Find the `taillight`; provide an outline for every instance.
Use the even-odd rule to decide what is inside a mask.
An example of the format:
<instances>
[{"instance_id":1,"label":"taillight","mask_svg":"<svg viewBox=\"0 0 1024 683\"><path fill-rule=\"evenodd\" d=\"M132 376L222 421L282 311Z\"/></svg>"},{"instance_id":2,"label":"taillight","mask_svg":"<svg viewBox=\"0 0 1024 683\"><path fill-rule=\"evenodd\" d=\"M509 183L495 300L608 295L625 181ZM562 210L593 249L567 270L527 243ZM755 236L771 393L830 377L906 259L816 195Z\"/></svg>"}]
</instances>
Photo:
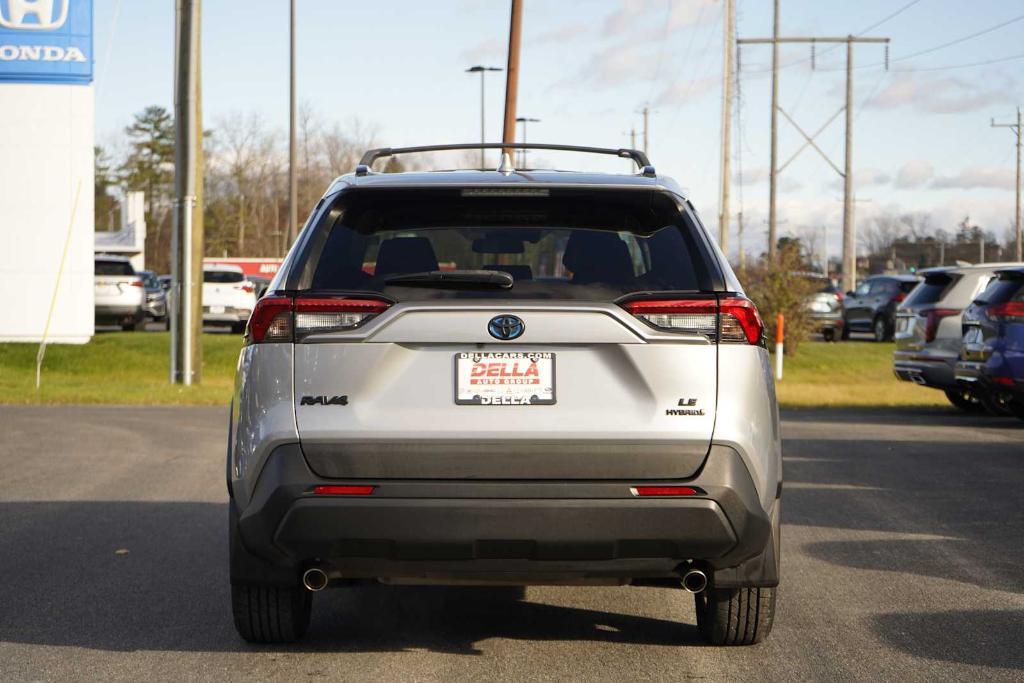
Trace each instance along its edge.
<instances>
[{"instance_id":1,"label":"taillight","mask_svg":"<svg viewBox=\"0 0 1024 683\"><path fill-rule=\"evenodd\" d=\"M693 487L685 486L659 486L637 486L630 489L633 496L647 497L686 496L703 495L702 491Z\"/></svg>"},{"instance_id":2,"label":"taillight","mask_svg":"<svg viewBox=\"0 0 1024 683\"><path fill-rule=\"evenodd\" d=\"M248 343L289 342L307 335L345 330L357 327L372 317L386 310L391 304L382 300L341 297L319 298L293 298L278 296L266 296L258 301L249 321L247 336Z\"/></svg>"},{"instance_id":3,"label":"taillight","mask_svg":"<svg viewBox=\"0 0 1024 683\"><path fill-rule=\"evenodd\" d=\"M656 328L669 331L702 334L718 341L759 344L763 333L763 323L754 304L744 297L727 297L719 300L709 299L637 300L622 304L627 311Z\"/></svg>"},{"instance_id":4,"label":"taillight","mask_svg":"<svg viewBox=\"0 0 1024 683\"><path fill-rule=\"evenodd\" d=\"M893 301L897 303L899 303L905 300L907 295L903 292L902 291L898 293L894 297Z\"/></svg>"},{"instance_id":5,"label":"taillight","mask_svg":"<svg viewBox=\"0 0 1024 683\"><path fill-rule=\"evenodd\" d=\"M253 293L255 290L254 286L250 283L246 282L239 287L244 292L249 293Z\"/></svg>"},{"instance_id":6,"label":"taillight","mask_svg":"<svg viewBox=\"0 0 1024 683\"><path fill-rule=\"evenodd\" d=\"M250 317L247 328L246 337L247 343L289 342L293 341L293 301L290 297L276 296L266 296L258 301Z\"/></svg>"},{"instance_id":7,"label":"taillight","mask_svg":"<svg viewBox=\"0 0 1024 683\"><path fill-rule=\"evenodd\" d=\"M1012 301L1004 303L992 305L987 308L986 313L988 318L992 320L1004 322L1024 322L1024 301Z\"/></svg>"},{"instance_id":8,"label":"taillight","mask_svg":"<svg viewBox=\"0 0 1024 683\"><path fill-rule=\"evenodd\" d=\"M140 280L135 280L130 283L130 286L137 287L143 287L143 282Z\"/></svg>"},{"instance_id":9,"label":"taillight","mask_svg":"<svg viewBox=\"0 0 1024 683\"><path fill-rule=\"evenodd\" d=\"M313 487L313 494L318 495L360 496L372 495L376 487L371 485L319 485Z\"/></svg>"},{"instance_id":10,"label":"taillight","mask_svg":"<svg viewBox=\"0 0 1024 683\"><path fill-rule=\"evenodd\" d=\"M295 332L297 336L335 331L354 328L365 322L370 318L386 310L391 304L382 300L336 297L338 298L298 298L295 302Z\"/></svg>"},{"instance_id":11,"label":"taillight","mask_svg":"<svg viewBox=\"0 0 1024 683\"><path fill-rule=\"evenodd\" d=\"M925 326L925 342L932 342L936 337L938 328L942 318L958 315L961 311L957 309L934 308L925 312L926 325Z\"/></svg>"}]
</instances>

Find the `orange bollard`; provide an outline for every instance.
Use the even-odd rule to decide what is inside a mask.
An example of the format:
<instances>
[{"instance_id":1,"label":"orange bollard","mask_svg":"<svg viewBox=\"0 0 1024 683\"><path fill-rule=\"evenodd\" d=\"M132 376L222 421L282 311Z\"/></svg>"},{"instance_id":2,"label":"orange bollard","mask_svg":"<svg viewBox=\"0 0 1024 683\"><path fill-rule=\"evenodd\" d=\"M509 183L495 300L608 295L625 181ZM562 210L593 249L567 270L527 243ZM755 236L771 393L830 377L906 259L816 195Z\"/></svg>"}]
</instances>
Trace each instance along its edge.
<instances>
[{"instance_id":1,"label":"orange bollard","mask_svg":"<svg viewBox=\"0 0 1024 683\"><path fill-rule=\"evenodd\" d=\"M777 316L776 343L775 347L776 363L776 380L783 380L783 366L784 344L784 315L780 312Z\"/></svg>"}]
</instances>

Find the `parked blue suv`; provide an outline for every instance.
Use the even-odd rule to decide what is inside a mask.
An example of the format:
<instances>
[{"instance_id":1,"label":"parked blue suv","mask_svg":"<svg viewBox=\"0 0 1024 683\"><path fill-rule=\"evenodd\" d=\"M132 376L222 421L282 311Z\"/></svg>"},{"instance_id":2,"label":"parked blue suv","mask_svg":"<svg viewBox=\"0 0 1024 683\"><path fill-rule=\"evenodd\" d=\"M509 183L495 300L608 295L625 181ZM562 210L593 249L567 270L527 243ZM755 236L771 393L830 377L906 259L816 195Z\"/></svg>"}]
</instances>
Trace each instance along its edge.
<instances>
[{"instance_id":1,"label":"parked blue suv","mask_svg":"<svg viewBox=\"0 0 1024 683\"><path fill-rule=\"evenodd\" d=\"M963 341L955 372L957 382L974 390L986 403L1024 419L1024 265L997 270L996 276L963 315Z\"/></svg>"}]
</instances>

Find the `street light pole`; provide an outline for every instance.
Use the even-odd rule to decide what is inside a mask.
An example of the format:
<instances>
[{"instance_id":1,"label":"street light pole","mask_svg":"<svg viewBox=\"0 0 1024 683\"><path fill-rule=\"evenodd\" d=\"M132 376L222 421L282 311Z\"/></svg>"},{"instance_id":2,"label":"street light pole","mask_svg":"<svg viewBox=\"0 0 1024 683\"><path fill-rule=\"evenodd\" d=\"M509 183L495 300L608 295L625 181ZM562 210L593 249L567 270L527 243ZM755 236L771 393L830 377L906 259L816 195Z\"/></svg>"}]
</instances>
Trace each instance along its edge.
<instances>
[{"instance_id":1,"label":"street light pole","mask_svg":"<svg viewBox=\"0 0 1024 683\"><path fill-rule=\"evenodd\" d=\"M537 118L525 117L516 117L516 123L522 123L522 142L524 145L527 141L527 124L530 122L540 122L541 120ZM526 168L527 149L523 149L520 153L519 167Z\"/></svg>"},{"instance_id":2,"label":"street light pole","mask_svg":"<svg viewBox=\"0 0 1024 683\"><path fill-rule=\"evenodd\" d=\"M480 73L480 119L481 141L482 145L486 143L485 130L485 73L489 71L502 71L502 68L476 65L464 70L468 73ZM485 170L485 150L481 147L480 154L480 169Z\"/></svg>"},{"instance_id":3,"label":"street light pole","mask_svg":"<svg viewBox=\"0 0 1024 683\"><path fill-rule=\"evenodd\" d=\"M289 92L289 164L288 178L289 190L288 213L288 249L297 237L297 185L296 162L296 111L295 26L295 0L290 0L290 69Z\"/></svg>"}]
</instances>

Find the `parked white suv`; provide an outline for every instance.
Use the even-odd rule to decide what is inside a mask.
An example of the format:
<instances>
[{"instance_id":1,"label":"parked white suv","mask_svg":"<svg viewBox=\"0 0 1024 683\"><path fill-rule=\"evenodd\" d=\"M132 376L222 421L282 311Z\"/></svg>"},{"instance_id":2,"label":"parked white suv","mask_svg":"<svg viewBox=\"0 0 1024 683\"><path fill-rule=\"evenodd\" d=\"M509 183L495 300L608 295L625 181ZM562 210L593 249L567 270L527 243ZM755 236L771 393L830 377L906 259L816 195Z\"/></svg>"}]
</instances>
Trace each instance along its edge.
<instances>
[{"instance_id":1,"label":"parked white suv","mask_svg":"<svg viewBox=\"0 0 1024 683\"><path fill-rule=\"evenodd\" d=\"M96 255L95 260L94 296L95 300L95 321L97 325L120 325L124 331L137 331L143 329L146 318L145 310L146 296L142 279L136 272L128 258L117 256Z\"/></svg>"},{"instance_id":2,"label":"parked white suv","mask_svg":"<svg viewBox=\"0 0 1024 683\"><path fill-rule=\"evenodd\" d=\"M203 324L208 325L225 325L231 327L232 332L240 334L245 331L245 326L256 303L255 286L247 281L241 268L233 265L209 265L204 267L204 279L202 296L203 310Z\"/></svg>"}]
</instances>

